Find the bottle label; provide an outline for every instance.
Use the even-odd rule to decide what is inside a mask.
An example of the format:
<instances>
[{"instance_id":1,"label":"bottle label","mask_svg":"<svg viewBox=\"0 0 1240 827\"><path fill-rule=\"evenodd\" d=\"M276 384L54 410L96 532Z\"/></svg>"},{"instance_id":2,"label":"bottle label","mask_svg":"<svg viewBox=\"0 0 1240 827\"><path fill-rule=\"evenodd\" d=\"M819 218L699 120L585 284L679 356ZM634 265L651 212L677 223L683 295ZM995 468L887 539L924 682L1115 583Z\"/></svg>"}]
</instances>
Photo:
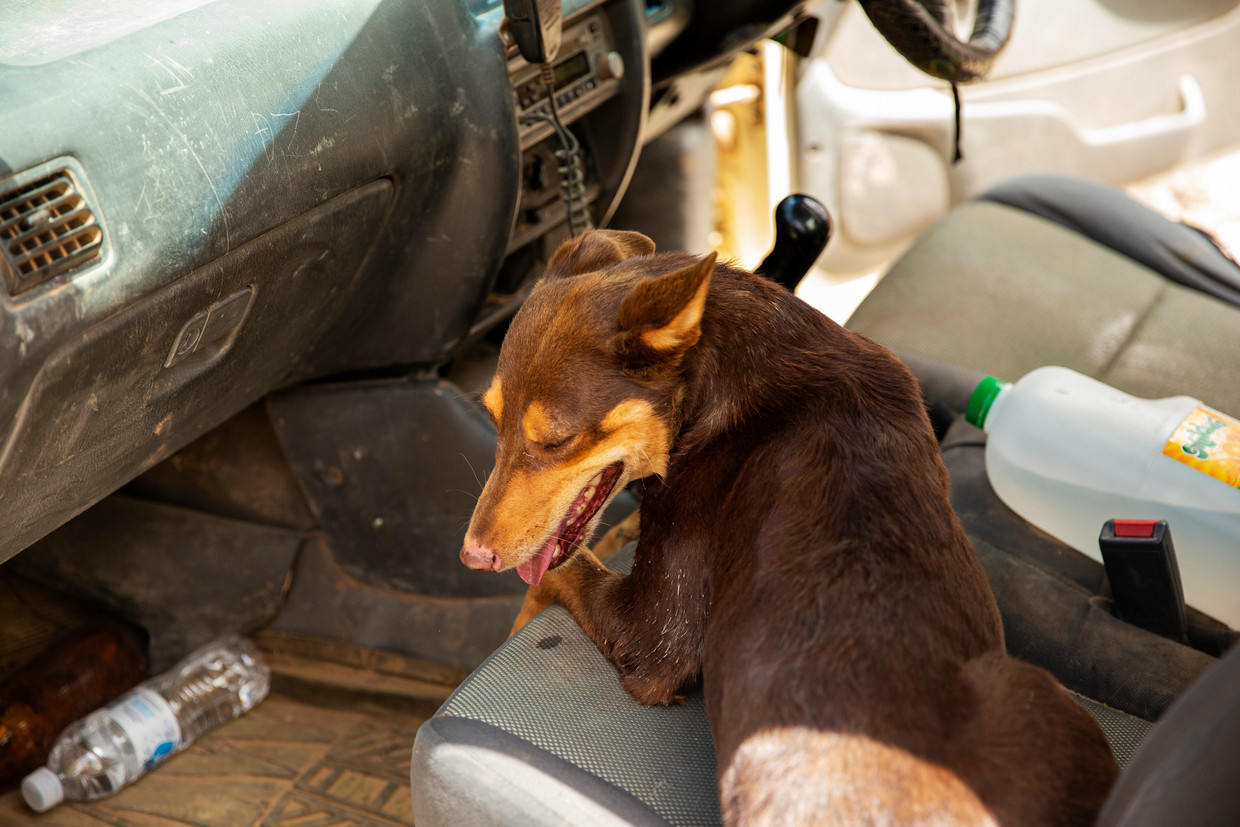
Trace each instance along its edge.
<instances>
[{"instance_id":1,"label":"bottle label","mask_svg":"<svg viewBox=\"0 0 1240 827\"><path fill-rule=\"evenodd\" d=\"M1240 423L1214 411L1198 407L1180 424L1163 449L1163 454L1223 481L1233 487L1240 488Z\"/></svg>"},{"instance_id":2,"label":"bottle label","mask_svg":"<svg viewBox=\"0 0 1240 827\"><path fill-rule=\"evenodd\" d=\"M180 728L175 714L165 699L157 691L140 686L110 706L111 717L124 732L133 745L138 758L144 766L144 771L148 771L161 763L175 751L180 741Z\"/></svg>"}]
</instances>

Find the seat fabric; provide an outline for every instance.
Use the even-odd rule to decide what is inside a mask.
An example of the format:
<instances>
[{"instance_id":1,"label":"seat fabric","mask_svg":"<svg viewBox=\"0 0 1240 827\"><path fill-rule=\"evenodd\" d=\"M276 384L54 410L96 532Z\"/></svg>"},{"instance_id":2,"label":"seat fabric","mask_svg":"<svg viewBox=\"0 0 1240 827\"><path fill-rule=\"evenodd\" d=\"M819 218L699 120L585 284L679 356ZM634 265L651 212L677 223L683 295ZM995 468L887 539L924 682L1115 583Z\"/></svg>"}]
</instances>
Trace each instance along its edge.
<instances>
[{"instance_id":1,"label":"seat fabric","mask_svg":"<svg viewBox=\"0 0 1240 827\"><path fill-rule=\"evenodd\" d=\"M476 670L417 732L411 770L415 824L474 824L707 825L719 825L714 749L701 691L690 694L682 705L654 708L641 706L622 688L617 673L561 606L554 604L535 617ZM615 555L608 564L628 569L632 548ZM469 819L462 819L460 807L470 807Z\"/></svg>"},{"instance_id":2,"label":"seat fabric","mask_svg":"<svg viewBox=\"0 0 1240 827\"><path fill-rule=\"evenodd\" d=\"M1240 791L1236 783L1240 776L1240 698L1235 690L1240 683L1240 648L1234 648L1196 684L1177 700L1134 757L1128 771L1117 783L1098 820L1099 827L1160 827L1173 824L1179 827L1218 827L1240 824Z\"/></svg>"},{"instance_id":3,"label":"seat fabric","mask_svg":"<svg viewBox=\"0 0 1240 827\"><path fill-rule=\"evenodd\" d=\"M928 230L888 272L849 320L847 326L904 355L921 356L1011 381L1042 365L1062 365L1136 395L1151 398L1182 394L1193 396L1224 412L1240 413L1240 308L1173 282L1125 256L1053 222L1009 206L987 202L962 204Z\"/></svg>"}]
</instances>

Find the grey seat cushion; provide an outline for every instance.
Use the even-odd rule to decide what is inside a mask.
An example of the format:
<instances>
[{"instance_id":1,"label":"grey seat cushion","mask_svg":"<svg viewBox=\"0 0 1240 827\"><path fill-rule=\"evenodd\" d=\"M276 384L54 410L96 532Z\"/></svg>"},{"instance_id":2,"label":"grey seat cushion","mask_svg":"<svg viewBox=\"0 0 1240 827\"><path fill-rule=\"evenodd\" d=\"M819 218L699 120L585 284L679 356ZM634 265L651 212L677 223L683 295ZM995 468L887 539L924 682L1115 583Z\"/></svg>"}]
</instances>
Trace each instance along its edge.
<instances>
[{"instance_id":1,"label":"grey seat cushion","mask_svg":"<svg viewBox=\"0 0 1240 827\"><path fill-rule=\"evenodd\" d=\"M1240 410L1240 308L1174 283L1133 260L1061 226L1018 209L996 203L978 202L961 205L924 234L885 276L850 319L847 326L903 354L914 354L1013 381L1038 366L1054 364L1071 368L1133 394L1151 398L1187 393L1227 413Z\"/></svg>"},{"instance_id":2,"label":"grey seat cushion","mask_svg":"<svg viewBox=\"0 0 1240 827\"><path fill-rule=\"evenodd\" d=\"M714 751L701 691L689 695L683 705L665 708L642 707L623 691L616 672L563 608L552 604L503 645L471 675L418 732L413 751L411 778L415 822L422 827L441 825L587 824L596 827L607 825L719 825ZM1151 726L1148 722L1082 698L1078 699L1103 724L1121 765L1126 763ZM631 562L631 549L608 562L621 569Z\"/></svg>"},{"instance_id":3,"label":"grey seat cushion","mask_svg":"<svg viewBox=\"0 0 1240 827\"><path fill-rule=\"evenodd\" d=\"M700 691L688 697L683 705L664 708L642 707L622 689L617 674L562 607L554 604L534 619L478 669L417 733L411 771L415 824L466 824L719 825L714 750Z\"/></svg>"},{"instance_id":4,"label":"grey seat cushion","mask_svg":"<svg viewBox=\"0 0 1240 827\"><path fill-rule=\"evenodd\" d=\"M1240 776L1240 701L1235 690L1240 683L1240 648L1235 648L1170 708L1157 729L1147 738L1123 777L1118 781L1098 820L1099 827L1159 827L1173 823L1179 827L1211 827L1240 824L1240 794L1235 783Z\"/></svg>"},{"instance_id":5,"label":"grey seat cushion","mask_svg":"<svg viewBox=\"0 0 1240 827\"><path fill-rule=\"evenodd\" d=\"M1079 177L1050 174L1031 174L1001 181L977 196L977 200L1006 204L1049 220L1121 253L1173 281L1240 307L1240 266L1208 232L1185 223L1171 220L1134 199L1118 188Z\"/></svg>"}]
</instances>

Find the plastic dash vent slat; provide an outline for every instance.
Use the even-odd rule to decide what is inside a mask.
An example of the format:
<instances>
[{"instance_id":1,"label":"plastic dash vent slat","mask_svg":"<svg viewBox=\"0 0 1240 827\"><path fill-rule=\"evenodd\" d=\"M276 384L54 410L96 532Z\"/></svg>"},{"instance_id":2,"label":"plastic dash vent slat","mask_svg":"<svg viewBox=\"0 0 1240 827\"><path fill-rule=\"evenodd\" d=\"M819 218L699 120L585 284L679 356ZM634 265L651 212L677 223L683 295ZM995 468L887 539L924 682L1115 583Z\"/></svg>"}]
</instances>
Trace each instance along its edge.
<instances>
[{"instance_id":1,"label":"plastic dash vent slat","mask_svg":"<svg viewBox=\"0 0 1240 827\"><path fill-rule=\"evenodd\" d=\"M0 241L5 259L4 278L10 295L16 295L57 275L90 263L100 257L103 241L103 230L67 170L59 170L8 192L0 191Z\"/></svg>"}]
</instances>

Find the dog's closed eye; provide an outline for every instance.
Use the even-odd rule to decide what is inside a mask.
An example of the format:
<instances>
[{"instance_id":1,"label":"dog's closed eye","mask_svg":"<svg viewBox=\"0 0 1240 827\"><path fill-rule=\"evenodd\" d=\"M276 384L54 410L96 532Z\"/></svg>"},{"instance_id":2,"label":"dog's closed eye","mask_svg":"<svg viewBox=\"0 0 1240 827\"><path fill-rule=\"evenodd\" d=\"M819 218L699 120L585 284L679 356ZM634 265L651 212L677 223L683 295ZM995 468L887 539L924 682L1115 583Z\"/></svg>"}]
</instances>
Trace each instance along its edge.
<instances>
[{"instance_id":1,"label":"dog's closed eye","mask_svg":"<svg viewBox=\"0 0 1240 827\"><path fill-rule=\"evenodd\" d=\"M542 441L539 446L544 452L552 452L561 448L568 444L573 439L572 434L561 438L554 438Z\"/></svg>"},{"instance_id":2,"label":"dog's closed eye","mask_svg":"<svg viewBox=\"0 0 1240 827\"><path fill-rule=\"evenodd\" d=\"M565 417L556 413L537 401L532 401L526 409L521 422L522 430L528 443L544 454L555 452L574 441L580 431Z\"/></svg>"}]
</instances>

